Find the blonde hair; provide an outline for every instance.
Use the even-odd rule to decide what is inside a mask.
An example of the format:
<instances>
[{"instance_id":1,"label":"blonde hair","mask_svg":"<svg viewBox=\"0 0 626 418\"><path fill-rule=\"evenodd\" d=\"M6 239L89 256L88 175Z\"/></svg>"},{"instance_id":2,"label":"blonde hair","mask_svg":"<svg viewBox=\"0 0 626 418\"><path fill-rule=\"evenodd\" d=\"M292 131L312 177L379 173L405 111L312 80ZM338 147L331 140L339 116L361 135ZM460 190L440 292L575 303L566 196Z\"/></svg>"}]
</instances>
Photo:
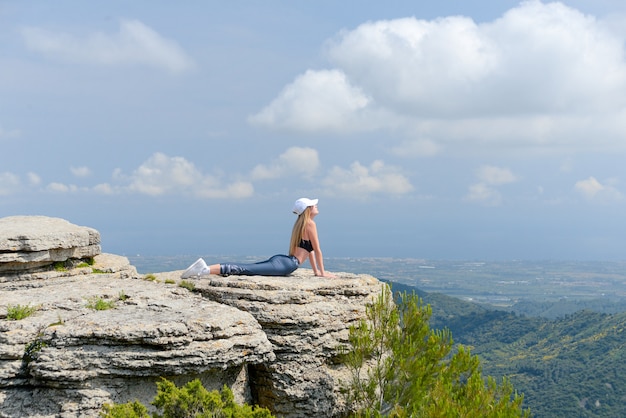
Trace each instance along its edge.
<instances>
[{"instance_id":1,"label":"blonde hair","mask_svg":"<svg viewBox=\"0 0 626 418\"><path fill-rule=\"evenodd\" d=\"M289 249L289 255L295 255L296 248L297 248L304 234L307 225L310 219L310 207L307 207L298 217L295 222L292 231L291 239Z\"/></svg>"}]
</instances>

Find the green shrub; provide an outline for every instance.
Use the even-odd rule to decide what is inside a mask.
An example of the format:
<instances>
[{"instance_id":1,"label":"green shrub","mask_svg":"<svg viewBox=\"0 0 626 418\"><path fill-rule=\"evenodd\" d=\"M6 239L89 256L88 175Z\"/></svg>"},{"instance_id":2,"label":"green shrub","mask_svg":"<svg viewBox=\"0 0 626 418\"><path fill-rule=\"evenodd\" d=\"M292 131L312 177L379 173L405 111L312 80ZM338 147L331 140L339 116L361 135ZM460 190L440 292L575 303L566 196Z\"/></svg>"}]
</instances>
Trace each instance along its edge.
<instances>
[{"instance_id":1,"label":"green shrub","mask_svg":"<svg viewBox=\"0 0 626 418\"><path fill-rule=\"evenodd\" d=\"M385 288L374 302L366 306L366 318L350 328L349 339L352 346L343 359L351 373L351 379L343 388L356 417L455 417L506 418L531 416L528 410L522 410L523 397L514 392L513 387L506 378L499 386L492 377L483 378L479 359L463 346L459 346L454 353L451 332L430 329L431 307L424 304L416 294L402 294L396 306L389 288Z\"/></svg>"},{"instance_id":2,"label":"green shrub","mask_svg":"<svg viewBox=\"0 0 626 418\"><path fill-rule=\"evenodd\" d=\"M57 322L52 323L48 325L50 327L55 326L64 325L65 323L59 313Z\"/></svg>"},{"instance_id":3,"label":"green shrub","mask_svg":"<svg viewBox=\"0 0 626 418\"><path fill-rule=\"evenodd\" d=\"M30 316L40 308L39 306L30 306L30 304L24 305L16 304L18 305L7 305L7 319L12 320L20 320Z\"/></svg>"},{"instance_id":4,"label":"green shrub","mask_svg":"<svg viewBox=\"0 0 626 418\"><path fill-rule=\"evenodd\" d=\"M89 299L85 307L96 310L106 310L111 309L115 307L115 301L111 300L109 301L102 299L104 298L97 297L93 297Z\"/></svg>"},{"instance_id":5,"label":"green shrub","mask_svg":"<svg viewBox=\"0 0 626 418\"><path fill-rule=\"evenodd\" d=\"M241 405L235 403L232 391L225 384L220 391L214 390L210 392L203 387L199 379L194 380L179 388L173 383L163 378L157 385L157 394L152 403L160 412L152 414L153 418L219 418L223 417L242 418L274 418L268 409L245 404ZM100 414L102 418L143 418L149 417L146 407L137 401L124 404L104 405Z\"/></svg>"},{"instance_id":6,"label":"green shrub","mask_svg":"<svg viewBox=\"0 0 626 418\"><path fill-rule=\"evenodd\" d=\"M60 262L55 262L53 265L54 270L58 272L64 272L68 271L65 265L65 262L62 262L58 261Z\"/></svg>"},{"instance_id":7,"label":"green shrub","mask_svg":"<svg viewBox=\"0 0 626 418\"><path fill-rule=\"evenodd\" d=\"M144 280L153 281L157 280L156 279L156 276L154 274L150 273L144 276Z\"/></svg>"},{"instance_id":8,"label":"green shrub","mask_svg":"<svg viewBox=\"0 0 626 418\"><path fill-rule=\"evenodd\" d=\"M195 289L195 285L193 282L185 280L181 280L180 284L179 282L179 287L182 287L188 289L189 291L193 291Z\"/></svg>"},{"instance_id":9,"label":"green shrub","mask_svg":"<svg viewBox=\"0 0 626 418\"><path fill-rule=\"evenodd\" d=\"M40 350L47 346L47 343L41 339L41 333L35 340L26 345L24 353L23 359L25 363L29 363L35 359Z\"/></svg>"},{"instance_id":10,"label":"green shrub","mask_svg":"<svg viewBox=\"0 0 626 418\"><path fill-rule=\"evenodd\" d=\"M96 261L92 258L86 258L88 259L83 259L83 261L75 267L89 267L93 266Z\"/></svg>"},{"instance_id":11,"label":"green shrub","mask_svg":"<svg viewBox=\"0 0 626 418\"><path fill-rule=\"evenodd\" d=\"M146 407L138 401L134 401L123 404L114 404L116 405L107 404L103 405L102 412L101 410L100 416L104 418L151 418Z\"/></svg>"}]
</instances>

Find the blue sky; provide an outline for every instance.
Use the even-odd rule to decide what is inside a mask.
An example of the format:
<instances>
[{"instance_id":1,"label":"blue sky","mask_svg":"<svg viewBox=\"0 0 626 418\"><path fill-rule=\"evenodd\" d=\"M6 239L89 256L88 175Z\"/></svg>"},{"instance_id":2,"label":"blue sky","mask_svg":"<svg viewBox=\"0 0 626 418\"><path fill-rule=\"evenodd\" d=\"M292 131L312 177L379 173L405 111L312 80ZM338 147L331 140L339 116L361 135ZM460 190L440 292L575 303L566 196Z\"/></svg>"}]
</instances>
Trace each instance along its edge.
<instances>
[{"instance_id":1,"label":"blue sky","mask_svg":"<svg viewBox=\"0 0 626 418\"><path fill-rule=\"evenodd\" d=\"M318 224L326 257L367 256L454 259L626 259L626 2L586 0L553 3L536 1L244 2L189 1L183 5L162 1L0 1L0 216L37 214L59 217L100 230L104 251L120 254L172 255L189 254L268 255L286 251L294 216L290 208L297 197L320 198Z\"/></svg>"}]
</instances>

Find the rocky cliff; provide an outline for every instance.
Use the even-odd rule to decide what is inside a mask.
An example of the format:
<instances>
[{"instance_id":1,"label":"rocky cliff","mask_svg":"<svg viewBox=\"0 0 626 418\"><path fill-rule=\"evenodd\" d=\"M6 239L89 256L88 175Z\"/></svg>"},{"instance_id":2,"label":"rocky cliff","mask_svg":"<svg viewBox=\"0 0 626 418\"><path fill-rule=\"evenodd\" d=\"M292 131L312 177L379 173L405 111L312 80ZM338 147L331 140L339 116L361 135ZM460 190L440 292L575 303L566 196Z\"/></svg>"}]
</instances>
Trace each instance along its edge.
<instances>
[{"instance_id":1,"label":"rocky cliff","mask_svg":"<svg viewBox=\"0 0 626 418\"><path fill-rule=\"evenodd\" d=\"M308 269L300 269L288 277L211 276L182 282L179 271L140 275L125 257L100 253L100 234L94 229L74 225L61 219L42 217L11 217L0 219L0 417L95 417L104 403L121 403L136 399L148 405L156 393L156 381L165 376L179 385L198 377L209 390L228 384L240 402L258 403L282 417L339 416L345 409L340 392L340 380L347 378L345 369L338 361L339 350L347 341L349 326L363 316L366 303L380 291L381 283L371 276L340 273L336 279L317 278ZM35 308L35 313L23 319L15 320L9 312L24 307Z\"/></svg>"}]
</instances>

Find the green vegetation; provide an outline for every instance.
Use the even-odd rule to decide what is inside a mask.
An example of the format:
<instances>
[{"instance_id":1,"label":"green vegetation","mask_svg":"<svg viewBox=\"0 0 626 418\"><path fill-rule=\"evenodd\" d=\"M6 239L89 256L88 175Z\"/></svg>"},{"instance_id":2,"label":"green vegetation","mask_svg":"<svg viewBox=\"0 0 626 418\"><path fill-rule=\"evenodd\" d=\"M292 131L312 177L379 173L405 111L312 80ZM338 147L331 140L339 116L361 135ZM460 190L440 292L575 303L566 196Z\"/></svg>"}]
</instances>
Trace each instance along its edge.
<instances>
[{"instance_id":1,"label":"green vegetation","mask_svg":"<svg viewBox=\"0 0 626 418\"><path fill-rule=\"evenodd\" d=\"M91 258L84 259L84 261L83 261L76 266L76 267L81 268L93 266L95 264L95 260L92 256Z\"/></svg>"},{"instance_id":2,"label":"green vegetation","mask_svg":"<svg viewBox=\"0 0 626 418\"><path fill-rule=\"evenodd\" d=\"M150 281L154 281L156 280L156 276L154 274L150 273L148 274L147 274L143 277L145 281L146 280Z\"/></svg>"},{"instance_id":3,"label":"green vegetation","mask_svg":"<svg viewBox=\"0 0 626 418\"><path fill-rule=\"evenodd\" d=\"M64 262L58 261L60 262L55 262L53 265L54 270L58 272L67 272L68 270Z\"/></svg>"},{"instance_id":4,"label":"green vegetation","mask_svg":"<svg viewBox=\"0 0 626 418\"><path fill-rule=\"evenodd\" d=\"M219 391L208 391L202 385L200 380L196 379L179 388L173 383L163 378L157 385L157 395L151 403L160 411L152 415L153 418L216 418L220 417L245 418L272 418L270 411L265 408L253 407L247 404L239 405L235 403L232 391L226 385ZM137 401L124 404L105 404L100 415L103 418L150 418L146 407Z\"/></svg>"},{"instance_id":5,"label":"green vegetation","mask_svg":"<svg viewBox=\"0 0 626 418\"><path fill-rule=\"evenodd\" d=\"M7 320L20 320L30 316L40 308L39 306L30 306L30 304L24 305L16 304L18 305L7 305Z\"/></svg>"},{"instance_id":6,"label":"green vegetation","mask_svg":"<svg viewBox=\"0 0 626 418\"><path fill-rule=\"evenodd\" d=\"M148 410L144 405L137 401L134 401L123 404L114 404L116 405L106 404L104 405L100 414L100 418L150 418Z\"/></svg>"},{"instance_id":7,"label":"green vegetation","mask_svg":"<svg viewBox=\"0 0 626 418\"><path fill-rule=\"evenodd\" d=\"M129 297L129 296L125 294L124 290L120 290L119 294L118 295L118 300L120 301L124 301L128 299Z\"/></svg>"},{"instance_id":8,"label":"green vegetation","mask_svg":"<svg viewBox=\"0 0 626 418\"><path fill-rule=\"evenodd\" d=\"M530 416L529 412L521 407L523 397L514 392L512 385L504 377L500 386L492 377L483 380L479 359L463 346L458 346L454 354L452 337L449 331L436 331L429 327L431 308L422 304L418 295L403 293L395 305L392 300L391 291L386 287L374 302L366 307L366 318L350 330L351 349L343 357L351 372L351 378L344 388L355 416L360 417L521 417Z\"/></svg>"},{"instance_id":9,"label":"green vegetation","mask_svg":"<svg viewBox=\"0 0 626 418\"><path fill-rule=\"evenodd\" d=\"M582 416L605 417L626 416L626 346L626 313L611 315L581 311L575 314L553 321L541 318L527 318L504 312L488 312L468 318L458 318L451 323L462 341L473 345L485 362L485 368L497 375L508 375L517 387L524 391L527 405L531 407L536 416L549 417Z\"/></svg>"},{"instance_id":10,"label":"green vegetation","mask_svg":"<svg viewBox=\"0 0 626 418\"><path fill-rule=\"evenodd\" d=\"M106 274L107 272L103 270L96 268L92 268L92 273L97 274Z\"/></svg>"},{"instance_id":11,"label":"green vegetation","mask_svg":"<svg viewBox=\"0 0 626 418\"><path fill-rule=\"evenodd\" d=\"M65 323L59 313L57 322L52 323L48 325L49 327L56 326L64 325Z\"/></svg>"},{"instance_id":12,"label":"green vegetation","mask_svg":"<svg viewBox=\"0 0 626 418\"><path fill-rule=\"evenodd\" d=\"M175 280L171 279L166 279L164 283L167 284L175 284L176 282Z\"/></svg>"},{"instance_id":13,"label":"green vegetation","mask_svg":"<svg viewBox=\"0 0 626 418\"><path fill-rule=\"evenodd\" d=\"M195 285L193 282L186 280L181 280L179 284L179 287L182 287L188 289L189 291L193 291L195 289Z\"/></svg>"},{"instance_id":14,"label":"green vegetation","mask_svg":"<svg viewBox=\"0 0 626 418\"><path fill-rule=\"evenodd\" d=\"M26 364L34 360L41 349L47 346L47 343L41 339L41 334L39 334L37 338L33 341L26 345L24 352L23 360Z\"/></svg>"},{"instance_id":15,"label":"green vegetation","mask_svg":"<svg viewBox=\"0 0 626 418\"><path fill-rule=\"evenodd\" d=\"M90 297L87 302L86 307L90 309L98 310L98 311L111 309L115 307L115 300L106 300L100 297Z\"/></svg>"},{"instance_id":16,"label":"green vegetation","mask_svg":"<svg viewBox=\"0 0 626 418\"><path fill-rule=\"evenodd\" d=\"M611 417L626 416L626 312L607 314L588 311L581 311L552 320L542 317L527 317L504 311L490 309L441 294L423 293L423 300L433 306L433 316L431 322L435 327L448 328L454 336L455 342L471 347L472 353L479 356L484 372L496 378L506 376L518 391L524 393L524 407L530 408L534 417L558 418L572 417Z\"/></svg>"}]
</instances>

